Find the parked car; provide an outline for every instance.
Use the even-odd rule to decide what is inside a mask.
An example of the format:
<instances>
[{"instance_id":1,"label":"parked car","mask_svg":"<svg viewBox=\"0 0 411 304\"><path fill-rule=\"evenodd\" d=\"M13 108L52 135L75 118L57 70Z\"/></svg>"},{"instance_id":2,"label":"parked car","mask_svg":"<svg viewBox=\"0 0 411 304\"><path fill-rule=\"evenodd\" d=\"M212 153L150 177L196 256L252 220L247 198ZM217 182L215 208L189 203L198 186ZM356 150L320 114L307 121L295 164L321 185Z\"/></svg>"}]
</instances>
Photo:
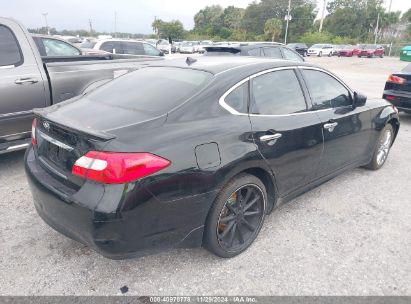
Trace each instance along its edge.
<instances>
[{"instance_id":1,"label":"parked car","mask_svg":"<svg viewBox=\"0 0 411 304\"><path fill-rule=\"evenodd\" d=\"M61 105L35 111L37 118L33 121L32 144L25 155L25 166L36 209L41 218L57 231L83 243L109 258L127 258L172 248L204 246L217 255L230 258L246 250L256 238L268 213L281 204L347 170L361 166L376 170L384 165L399 128L398 115L394 107L383 99L371 100L354 91L332 73L320 67L299 62L246 57L203 57L158 62L157 66L147 66L116 79L90 93Z\"/></svg>"},{"instance_id":2,"label":"parked car","mask_svg":"<svg viewBox=\"0 0 411 304\"><path fill-rule=\"evenodd\" d=\"M62 39L60 39L45 35L32 34L32 37L39 51L41 56L78 56L83 54L82 50L79 48Z\"/></svg>"},{"instance_id":3,"label":"parked car","mask_svg":"<svg viewBox=\"0 0 411 304\"><path fill-rule=\"evenodd\" d=\"M180 46L179 52L182 53L187 53L192 54L196 52L196 48L193 42L185 41L187 42L182 42Z\"/></svg>"},{"instance_id":4,"label":"parked car","mask_svg":"<svg viewBox=\"0 0 411 304\"><path fill-rule=\"evenodd\" d=\"M157 44L157 49L163 52L168 54L170 50L170 44L168 40L160 40ZM171 44L171 52L174 53L176 52L176 48L175 45Z\"/></svg>"},{"instance_id":5,"label":"parked car","mask_svg":"<svg viewBox=\"0 0 411 304\"><path fill-rule=\"evenodd\" d=\"M301 56L305 57L307 56L308 48L306 44L302 43L290 43L286 46L300 54Z\"/></svg>"},{"instance_id":6,"label":"parked car","mask_svg":"<svg viewBox=\"0 0 411 304\"><path fill-rule=\"evenodd\" d=\"M331 44L315 44L309 48L308 51L308 56L319 56L317 57L326 56L324 55L331 57L333 53L333 45Z\"/></svg>"},{"instance_id":7,"label":"parked car","mask_svg":"<svg viewBox=\"0 0 411 304\"><path fill-rule=\"evenodd\" d=\"M345 48L346 45L333 45L333 47L332 56L336 56L339 55L340 51Z\"/></svg>"},{"instance_id":8,"label":"parked car","mask_svg":"<svg viewBox=\"0 0 411 304\"><path fill-rule=\"evenodd\" d=\"M173 44L175 47L176 52L180 52L180 47L182 43L183 42L177 41L175 42L173 42Z\"/></svg>"},{"instance_id":9,"label":"parked car","mask_svg":"<svg viewBox=\"0 0 411 304\"><path fill-rule=\"evenodd\" d=\"M205 56L245 56L266 57L280 59L292 60L302 62L304 61L304 58L296 52L290 49L286 46L282 44L276 43L242 43L238 44L231 44L226 46L222 45L216 45L205 47L206 51Z\"/></svg>"},{"instance_id":10,"label":"parked car","mask_svg":"<svg viewBox=\"0 0 411 304\"><path fill-rule=\"evenodd\" d=\"M360 58L364 56L369 58L377 56L381 58L385 55L385 51L383 47L379 45L365 44L367 45L363 45L358 56Z\"/></svg>"},{"instance_id":11,"label":"parked car","mask_svg":"<svg viewBox=\"0 0 411 304\"><path fill-rule=\"evenodd\" d=\"M198 48L198 52L201 53L205 53L205 47L207 47L213 45L213 42L210 40L204 40L206 41L201 41Z\"/></svg>"},{"instance_id":12,"label":"parked car","mask_svg":"<svg viewBox=\"0 0 411 304\"><path fill-rule=\"evenodd\" d=\"M163 56L164 54L159 50L153 46L149 43L142 41L131 40L125 39L104 39L100 40L94 45L93 50L102 50L110 53L117 54L134 55L157 56Z\"/></svg>"},{"instance_id":13,"label":"parked car","mask_svg":"<svg viewBox=\"0 0 411 304\"><path fill-rule=\"evenodd\" d=\"M399 72L395 73L389 76L384 89L383 98L387 100L394 105L401 111L411 114L411 64L409 64Z\"/></svg>"},{"instance_id":14,"label":"parked car","mask_svg":"<svg viewBox=\"0 0 411 304\"><path fill-rule=\"evenodd\" d=\"M339 52L338 56L341 57L341 56L346 57L348 57L357 56L360 52L361 51L359 47L357 46L349 45L345 45Z\"/></svg>"},{"instance_id":15,"label":"parked car","mask_svg":"<svg viewBox=\"0 0 411 304\"><path fill-rule=\"evenodd\" d=\"M79 56L79 50L62 41L64 47L56 47L62 43L57 39L43 38L35 35L36 43L24 26L14 20L0 17L0 92L2 96L0 104L0 154L26 148L30 139L30 132L33 115L32 109L44 107L51 105L84 93L118 76L138 68L149 60L157 60L161 58L145 57L125 60L113 60L114 55L106 56ZM63 56L60 50L71 50Z\"/></svg>"}]
</instances>

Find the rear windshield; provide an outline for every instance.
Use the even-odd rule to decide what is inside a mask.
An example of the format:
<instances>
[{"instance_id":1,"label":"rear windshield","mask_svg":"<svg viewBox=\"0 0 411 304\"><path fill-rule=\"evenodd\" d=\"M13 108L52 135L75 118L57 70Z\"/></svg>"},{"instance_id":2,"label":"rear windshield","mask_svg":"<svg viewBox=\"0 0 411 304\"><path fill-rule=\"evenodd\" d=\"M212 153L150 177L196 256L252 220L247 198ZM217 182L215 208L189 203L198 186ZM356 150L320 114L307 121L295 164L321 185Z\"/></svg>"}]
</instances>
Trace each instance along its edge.
<instances>
[{"instance_id":1,"label":"rear windshield","mask_svg":"<svg viewBox=\"0 0 411 304\"><path fill-rule=\"evenodd\" d=\"M92 92L88 96L89 100L108 105L121 108L145 113L151 116L158 116L168 112L188 99L208 84L212 77L212 73L191 69L167 67L147 67L125 75L114 80Z\"/></svg>"}]
</instances>

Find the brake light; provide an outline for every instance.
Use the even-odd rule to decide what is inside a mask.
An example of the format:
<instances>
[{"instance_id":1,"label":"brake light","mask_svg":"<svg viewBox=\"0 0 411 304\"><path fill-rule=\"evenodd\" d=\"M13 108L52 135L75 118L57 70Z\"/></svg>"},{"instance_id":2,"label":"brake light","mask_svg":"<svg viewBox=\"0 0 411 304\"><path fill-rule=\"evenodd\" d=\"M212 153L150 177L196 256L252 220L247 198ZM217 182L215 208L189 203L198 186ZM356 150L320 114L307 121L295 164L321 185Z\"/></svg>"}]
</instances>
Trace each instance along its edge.
<instances>
[{"instance_id":1,"label":"brake light","mask_svg":"<svg viewBox=\"0 0 411 304\"><path fill-rule=\"evenodd\" d=\"M396 98L397 97L390 95L388 95L384 98L390 101L394 101Z\"/></svg>"},{"instance_id":2,"label":"brake light","mask_svg":"<svg viewBox=\"0 0 411 304\"><path fill-rule=\"evenodd\" d=\"M36 130L37 120L35 117L32 122L31 137L31 141L32 145L36 145L37 144L36 137Z\"/></svg>"},{"instance_id":3,"label":"brake light","mask_svg":"<svg viewBox=\"0 0 411 304\"><path fill-rule=\"evenodd\" d=\"M388 78L387 82L389 82L397 84L404 84L407 80L401 77L393 75L390 75Z\"/></svg>"},{"instance_id":4,"label":"brake light","mask_svg":"<svg viewBox=\"0 0 411 304\"><path fill-rule=\"evenodd\" d=\"M102 183L111 184L117 184L131 182L164 169L172 163L168 160L150 153L128 153L106 152L90 151L78 159L72 167L72 173L85 179L91 180Z\"/></svg>"}]
</instances>

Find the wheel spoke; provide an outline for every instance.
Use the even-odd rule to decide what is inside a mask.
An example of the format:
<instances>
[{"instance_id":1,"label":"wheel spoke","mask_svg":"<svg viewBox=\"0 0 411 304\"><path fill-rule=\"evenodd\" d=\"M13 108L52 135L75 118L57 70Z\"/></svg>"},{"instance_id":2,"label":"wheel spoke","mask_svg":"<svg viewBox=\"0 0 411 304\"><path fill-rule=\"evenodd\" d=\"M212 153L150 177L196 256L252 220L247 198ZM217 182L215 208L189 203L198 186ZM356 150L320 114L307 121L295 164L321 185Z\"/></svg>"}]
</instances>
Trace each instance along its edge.
<instances>
[{"instance_id":1,"label":"wheel spoke","mask_svg":"<svg viewBox=\"0 0 411 304\"><path fill-rule=\"evenodd\" d=\"M249 188L247 188L247 192L245 197L244 198L244 203L248 202L251 196L251 195L254 191L253 189Z\"/></svg>"},{"instance_id":2,"label":"wheel spoke","mask_svg":"<svg viewBox=\"0 0 411 304\"><path fill-rule=\"evenodd\" d=\"M254 231L254 227L244 218L242 222L252 233Z\"/></svg>"},{"instance_id":3,"label":"wheel spoke","mask_svg":"<svg viewBox=\"0 0 411 304\"><path fill-rule=\"evenodd\" d=\"M226 205L225 205L233 214L237 214L236 210L235 210L231 204L226 203Z\"/></svg>"},{"instance_id":4,"label":"wheel spoke","mask_svg":"<svg viewBox=\"0 0 411 304\"><path fill-rule=\"evenodd\" d=\"M235 224L231 230L231 232L228 242L229 247L232 247L235 235L236 235L237 225Z\"/></svg>"},{"instance_id":5,"label":"wheel spoke","mask_svg":"<svg viewBox=\"0 0 411 304\"><path fill-rule=\"evenodd\" d=\"M233 226L234 226L235 222L233 221L234 222L230 222L225 228L223 232L219 235L220 239L222 239L226 236Z\"/></svg>"},{"instance_id":6,"label":"wheel spoke","mask_svg":"<svg viewBox=\"0 0 411 304\"><path fill-rule=\"evenodd\" d=\"M244 210L244 212L246 211L257 202L260 198L258 196L256 197L252 200L245 206L243 210Z\"/></svg>"},{"instance_id":7,"label":"wheel spoke","mask_svg":"<svg viewBox=\"0 0 411 304\"><path fill-rule=\"evenodd\" d=\"M256 215L260 213L257 209L256 211L250 211L244 212L244 216L251 216Z\"/></svg>"},{"instance_id":8,"label":"wheel spoke","mask_svg":"<svg viewBox=\"0 0 411 304\"><path fill-rule=\"evenodd\" d=\"M226 216L221 218L219 221L219 223L223 223L223 224L231 221L235 219L235 215L233 214Z\"/></svg>"}]
</instances>

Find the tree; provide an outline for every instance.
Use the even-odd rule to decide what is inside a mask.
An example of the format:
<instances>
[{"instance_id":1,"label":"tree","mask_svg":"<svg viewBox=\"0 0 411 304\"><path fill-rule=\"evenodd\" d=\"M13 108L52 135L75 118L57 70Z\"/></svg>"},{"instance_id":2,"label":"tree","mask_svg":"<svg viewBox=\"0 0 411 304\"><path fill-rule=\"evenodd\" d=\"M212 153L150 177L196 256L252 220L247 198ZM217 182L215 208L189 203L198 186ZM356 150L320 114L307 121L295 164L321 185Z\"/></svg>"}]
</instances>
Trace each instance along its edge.
<instances>
[{"instance_id":1,"label":"tree","mask_svg":"<svg viewBox=\"0 0 411 304\"><path fill-rule=\"evenodd\" d=\"M222 22L223 8L219 5L214 5L210 6L207 6L203 9L198 12L194 17L194 24L195 22L194 30L199 33L202 34L206 33L210 35L214 35L217 34L222 26Z\"/></svg>"},{"instance_id":2,"label":"tree","mask_svg":"<svg viewBox=\"0 0 411 304\"><path fill-rule=\"evenodd\" d=\"M264 33L271 36L271 40L274 41L275 41L275 37L281 32L282 28L282 21L279 19L275 18L271 18L271 19L266 20L264 27Z\"/></svg>"},{"instance_id":3,"label":"tree","mask_svg":"<svg viewBox=\"0 0 411 304\"><path fill-rule=\"evenodd\" d=\"M170 37L173 39L180 39L184 38L185 34L185 31L182 22L178 20L173 20L169 22L166 22L160 19L156 19L152 24L152 26L158 38L168 39Z\"/></svg>"},{"instance_id":4,"label":"tree","mask_svg":"<svg viewBox=\"0 0 411 304\"><path fill-rule=\"evenodd\" d=\"M243 17L244 13L245 10L243 8L239 8L232 6L228 6L224 11L222 16L223 26L233 31L239 29L241 25L241 21Z\"/></svg>"}]
</instances>

